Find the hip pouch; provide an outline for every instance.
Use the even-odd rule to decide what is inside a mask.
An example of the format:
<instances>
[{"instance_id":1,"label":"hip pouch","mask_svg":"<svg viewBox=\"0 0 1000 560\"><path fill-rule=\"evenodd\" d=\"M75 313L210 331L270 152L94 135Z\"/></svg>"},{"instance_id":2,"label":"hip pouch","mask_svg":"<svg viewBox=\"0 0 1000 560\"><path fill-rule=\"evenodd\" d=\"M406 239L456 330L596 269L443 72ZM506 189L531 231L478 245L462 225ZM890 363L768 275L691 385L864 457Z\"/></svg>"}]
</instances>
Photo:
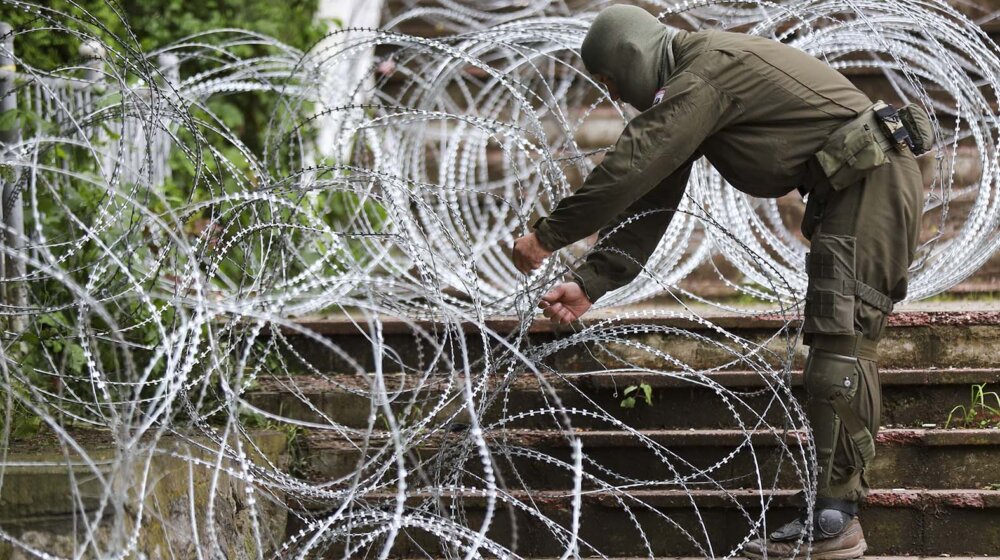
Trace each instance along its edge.
<instances>
[{"instance_id":1,"label":"hip pouch","mask_svg":"<svg viewBox=\"0 0 1000 560\"><path fill-rule=\"evenodd\" d=\"M899 109L898 114L899 118L909 135L910 141L908 144L912 152L915 156L919 156L930 150L934 144L934 130L929 117L925 110L921 106L914 104L908 104Z\"/></svg>"},{"instance_id":2,"label":"hip pouch","mask_svg":"<svg viewBox=\"0 0 1000 560\"><path fill-rule=\"evenodd\" d=\"M885 164L888 158L879 138L882 134L873 108L868 108L857 117L835 131L827 140L815 157L834 190L841 190L859 182L867 176L872 170Z\"/></svg>"}]
</instances>

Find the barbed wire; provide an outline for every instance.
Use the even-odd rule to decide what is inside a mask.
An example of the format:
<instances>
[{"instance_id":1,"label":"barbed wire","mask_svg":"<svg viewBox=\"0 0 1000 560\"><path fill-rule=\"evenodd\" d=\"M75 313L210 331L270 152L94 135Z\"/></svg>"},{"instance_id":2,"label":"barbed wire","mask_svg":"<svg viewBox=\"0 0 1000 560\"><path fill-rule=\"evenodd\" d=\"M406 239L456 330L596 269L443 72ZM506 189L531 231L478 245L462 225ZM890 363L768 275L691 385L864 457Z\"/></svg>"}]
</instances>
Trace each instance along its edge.
<instances>
[{"instance_id":1,"label":"barbed wire","mask_svg":"<svg viewBox=\"0 0 1000 560\"><path fill-rule=\"evenodd\" d=\"M0 384L5 398L0 493L18 467L65 468L75 524L59 544L39 544L24 528L1 526L0 540L41 557L426 557L613 556L617 550L582 529L613 509L620 542L633 543L648 556L661 555L666 538L707 557L737 555L743 543L767 531L766 514L775 496L790 488L814 496L815 456L803 412L791 389L806 248L773 200L754 200L731 189L707 163L697 163L683 203L639 279L599 300L606 314L559 337L534 327L539 297L593 248L594 239L575 244L526 278L509 261L510 243L579 184L603 149L588 131L621 129L630 117L582 69L577 49L600 2L400 2L384 29L342 28L304 53L260 34L237 30L208 31L145 54L134 36L113 37L88 15L15 0L2 5L32 14L40 25L11 31L16 45L53 33L74 37L105 56L98 76L80 77L83 64L40 70L4 50L15 63L21 139L5 145L6 215L23 203L24 230L5 223L6 290L26 292L24 303L6 302ZM998 89L998 50L977 25L940 1L702 2L645 4L689 27L737 28L788 42L842 69L861 68L884 75L900 97L935 114L939 143L928 172L927 217L940 223L912 269L911 300L939 293L973 274L997 249L996 121L991 103ZM683 448L684 418L666 415L667 431L633 427L617 383L632 383L630 395L684 388L727 429L717 455L690 457ZM739 276L715 268L723 282L758 302L745 305L691 294L679 285L694 269L725 260ZM710 305L732 314L768 314L777 326L763 338L742 337L703 316ZM251 95L264 99L260 145L249 146L223 101ZM41 459L21 459L20 416L37 419L54 452ZM630 466L600 450L600 437L614 437L638 459ZM421 20L440 26L447 35L423 38L402 30ZM716 506L732 510L725 539L707 517ZM674 304L667 309L622 308L656 295ZM293 443L282 459L265 442L274 432ZM974 181L956 171L971 154L980 164ZM150 534L173 534L167 546Z\"/></svg>"}]
</instances>

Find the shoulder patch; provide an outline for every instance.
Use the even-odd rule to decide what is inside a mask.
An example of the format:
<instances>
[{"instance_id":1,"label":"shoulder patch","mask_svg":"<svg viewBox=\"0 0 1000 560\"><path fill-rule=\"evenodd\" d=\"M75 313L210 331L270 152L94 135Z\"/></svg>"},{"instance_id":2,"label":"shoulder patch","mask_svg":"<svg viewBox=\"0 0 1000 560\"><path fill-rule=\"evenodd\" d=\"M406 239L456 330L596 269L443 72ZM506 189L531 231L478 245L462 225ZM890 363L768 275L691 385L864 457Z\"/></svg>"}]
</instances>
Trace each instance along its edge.
<instances>
[{"instance_id":1,"label":"shoulder patch","mask_svg":"<svg viewBox=\"0 0 1000 560\"><path fill-rule=\"evenodd\" d=\"M666 90L666 88L660 88L656 93L653 101L653 105L657 105L658 104L662 101L665 96Z\"/></svg>"}]
</instances>

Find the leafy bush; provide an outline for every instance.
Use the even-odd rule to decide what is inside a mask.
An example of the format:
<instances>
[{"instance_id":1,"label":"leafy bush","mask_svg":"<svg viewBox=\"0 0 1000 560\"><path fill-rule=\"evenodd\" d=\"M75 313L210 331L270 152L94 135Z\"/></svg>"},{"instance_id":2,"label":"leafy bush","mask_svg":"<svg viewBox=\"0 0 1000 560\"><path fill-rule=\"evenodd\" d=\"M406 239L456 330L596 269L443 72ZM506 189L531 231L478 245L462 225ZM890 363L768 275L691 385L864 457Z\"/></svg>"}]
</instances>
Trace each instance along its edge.
<instances>
[{"instance_id":1,"label":"leafy bush","mask_svg":"<svg viewBox=\"0 0 1000 560\"><path fill-rule=\"evenodd\" d=\"M90 294L103 299L117 325L77 309L77 297L66 285L87 283L93 267L107 252L83 232L86 225L69 218L93 216L113 196L101 185L99 164L90 150L57 143L37 154L39 164L72 170L76 178L59 185L46 185L44 196L37 197L38 213L25 212L26 233L38 226L51 237L44 242L67 276L60 281L44 275L31 283L31 305L46 312L32 316L27 329L9 349L7 363L18 365L19 381L11 382L0 424L9 423L15 436L29 435L40 424L26 405L39 390L63 412L89 417L103 413L88 395L93 389L87 372L89 359L103 372L121 372L122 380L134 380L128 372L142 371L148 381L158 379L165 370L165 357L155 357L162 333L155 325L174 325L173 307L156 297L157 283L173 273L170 262L158 262L143 286L151 299L144 303L134 297L116 298L130 283L115 272L102 276L102 284L90 287ZM51 12L6 11L0 19L16 28L15 52L23 64L48 72L80 65L80 36L95 36L132 58L190 35L219 28L241 28L274 37L304 51L323 36L327 27L313 18L319 0L291 0L287 2L262 2L258 0L207 0L201 3L178 0L80 0L51 2ZM220 137L191 138L182 128L176 141L190 151L173 150L170 157L171 177L147 198L150 211L159 214L221 194L246 187L250 173L234 144ZM251 92L210 99L205 109L191 108L191 119L220 119L252 153L262 152L275 97ZM108 226L131 237L144 236L149 240L135 245L119 258L140 268L151 263L162 248L155 234L137 229L137 217L124 212L122 221ZM21 105L19 112L0 115L0 119L18 119L26 138L37 132L61 136L71 124L47 122ZM208 217L203 212L182 216L181 232L193 240ZM223 273L239 282L244 260L255 258L235 251L222 265ZM242 44L233 50L240 56L256 56L260 47ZM152 383L139 392L120 395L125 399L143 398L156 387ZM105 142L120 141L112 130L98 123L93 129L103 129ZM107 94L102 100L114 120L115 94ZM242 167L235 169L221 165L217 155ZM195 180L206 173L214 175L215 181ZM135 185L121 184L118 188L128 193ZM58 27L69 27L69 32L45 31ZM232 227L240 228L242 218L238 215ZM135 189L135 196L147 196Z\"/></svg>"}]
</instances>

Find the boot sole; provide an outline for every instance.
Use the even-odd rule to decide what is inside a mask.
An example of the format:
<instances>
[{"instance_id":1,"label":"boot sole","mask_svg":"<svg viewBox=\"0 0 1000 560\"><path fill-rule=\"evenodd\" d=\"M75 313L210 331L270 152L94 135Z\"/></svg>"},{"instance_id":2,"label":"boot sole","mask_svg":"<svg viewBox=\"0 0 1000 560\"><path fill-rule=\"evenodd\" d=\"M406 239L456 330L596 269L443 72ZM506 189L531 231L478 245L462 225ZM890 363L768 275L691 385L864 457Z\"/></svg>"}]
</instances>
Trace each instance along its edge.
<instances>
[{"instance_id":1,"label":"boot sole","mask_svg":"<svg viewBox=\"0 0 1000 560\"><path fill-rule=\"evenodd\" d=\"M812 560L851 560L862 557L867 549L867 544L863 536L854 547L847 549L828 551L820 553L809 553L808 557ZM743 551L747 558L755 560L763 560L764 556L755 552ZM801 549L798 557L806 558L806 552ZM767 558L781 558L778 556L769 554Z\"/></svg>"}]
</instances>

